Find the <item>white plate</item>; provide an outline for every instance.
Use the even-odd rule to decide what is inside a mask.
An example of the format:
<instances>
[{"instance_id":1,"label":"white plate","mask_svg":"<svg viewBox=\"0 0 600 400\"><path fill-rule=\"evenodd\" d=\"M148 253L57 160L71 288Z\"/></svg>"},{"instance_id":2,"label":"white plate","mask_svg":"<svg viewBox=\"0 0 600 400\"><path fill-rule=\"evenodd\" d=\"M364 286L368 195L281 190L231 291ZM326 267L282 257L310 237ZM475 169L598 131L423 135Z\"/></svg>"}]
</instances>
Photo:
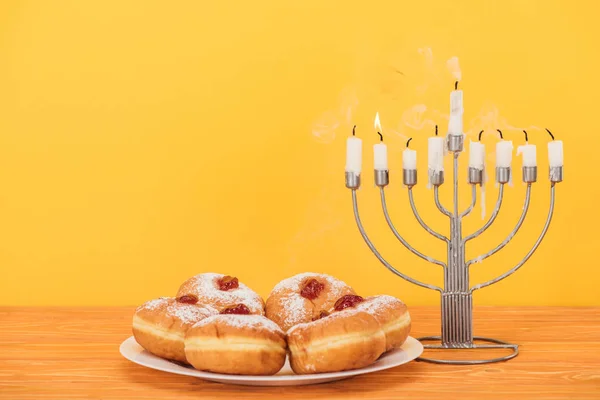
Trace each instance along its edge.
<instances>
[{"instance_id":1,"label":"white plate","mask_svg":"<svg viewBox=\"0 0 600 400\"><path fill-rule=\"evenodd\" d=\"M364 368L342 372L299 375L294 374L289 365L288 359L278 374L270 376L230 375L213 373L201 371L172 362L153 355L142 348L132 336L124 341L120 347L120 351L123 356L134 363L150 368L175 374L191 376L222 383L257 386L284 386L305 385L329 382L392 368L409 362L420 356L424 350L422 344L416 339L409 337L400 349L393 350L383 355L374 363Z\"/></svg>"}]
</instances>

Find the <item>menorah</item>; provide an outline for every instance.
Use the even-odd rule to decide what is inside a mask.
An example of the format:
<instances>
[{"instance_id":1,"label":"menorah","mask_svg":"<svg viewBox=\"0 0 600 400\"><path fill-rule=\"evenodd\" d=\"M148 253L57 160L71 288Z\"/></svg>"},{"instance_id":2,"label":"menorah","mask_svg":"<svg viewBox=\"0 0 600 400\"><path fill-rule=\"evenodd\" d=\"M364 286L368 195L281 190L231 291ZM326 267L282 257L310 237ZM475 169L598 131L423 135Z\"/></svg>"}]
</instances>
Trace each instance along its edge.
<instances>
[{"instance_id":1,"label":"menorah","mask_svg":"<svg viewBox=\"0 0 600 400\"><path fill-rule=\"evenodd\" d=\"M442 206L439 197L439 188L444 182L444 171L429 170L430 183L433 187L434 201L440 212L450 219L450 238L433 230L423 221L416 208L412 189L417 183L417 169L403 169L403 183L407 188L410 205L415 218L425 231L447 244L447 262L445 263L428 256L414 248L402 237L393 224L387 209L385 193L385 188L389 183L389 170L376 169L374 179L379 189L384 216L390 229L403 246L422 259L442 267L444 271L444 281L443 288L417 280L396 269L384 259L367 235L360 219L356 193L361 181L360 173L346 171L345 177L346 187L351 189L354 215L359 230L368 247L385 267L395 274L411 283L427 289L438 291L441 295L441 336L420 337L419 341L436 341L440 344L424 344L425 349L508 349L513 351L506 356L486 359L460 360L451 360L421 357L420 360L445 364L482 364L508 360L518 355L518 345L505 342L497 339L473 335L473 293L477 290L490 286L510 276L523 266L539 246L549 227L553 213L555 198L555 184L563 180L563 166L551 166L549 171L550 187L550 204L547 218L541 233L531 249L520 262L506 272L490 280L470 287L469 270L474 263L478 263L493 255L506 246L519 230L528 212L532 185L537 179L537 166L523 166L522 171L522 178L527 187L522 213L515 227L505 240L488 252L468 261L465 260L465 248L468 242L476 238L489 228L497 217L503 201L504 185L511 180L511 167L496 167L496 181L499 185L498 198L492 214L480 229L463 238L462 220L471 213L476 203L477 193L477 186L483 183L484 173L482 169L468 167L468 182L472 187L472 201L468 208L461 213L458 202L459 182L458 175L459 157L463 149L464 135L448 135L446 141L447 149L453 156L453 212ZM487 344L474 343L475 339Z\"/></svg>"}]
</instances>

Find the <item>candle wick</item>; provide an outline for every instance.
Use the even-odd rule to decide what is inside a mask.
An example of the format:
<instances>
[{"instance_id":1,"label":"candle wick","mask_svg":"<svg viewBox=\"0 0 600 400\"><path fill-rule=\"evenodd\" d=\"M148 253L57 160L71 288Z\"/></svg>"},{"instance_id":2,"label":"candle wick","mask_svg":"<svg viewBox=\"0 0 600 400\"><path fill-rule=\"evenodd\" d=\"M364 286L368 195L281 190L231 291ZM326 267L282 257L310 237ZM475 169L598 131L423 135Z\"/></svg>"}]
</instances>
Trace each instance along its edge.
<instances>
[{"instance_id":1,"label":"candle wick","mask_svg":"<svg viewBox=\"0 0 600 400\"><path fill-rule=\"evenodd\" d=\"M554 136L551 131L547 128L544 129L549 133L550 137L551 135L552 140L555 140Z\"/></svg>"},{"instance_id":2,"label":"candle wick","mask_svg":"<svg viewBox=\"0 0 600 400\"><path fill-rule=\"evenodd\" d=\"M435 134L437 137L438 133L438 125L435 125Z\"/></svg>"},{"instance_id":3,"label":"candle wick","mask_svg":"<svg viewBox=\"0 0 600 400\"><path fill-rule=\"evenodd\" d=\"M379 132L376 133L380 136L380 141L383 142L383 137L381 133Z\"/></svg>"},{"instance_id":4,"label":"candle wick","mask_svg":"<svg viewBox=\"0 0 600 400\"><path fill-rule=\"evenodd\" d=\"M527 144L528 142L528 134L526 130L523 130L523 131L525 135L525 138Z\"/></svg>"},{"instance_id":5,"label":"candle wick","mask_svg":"<svg viewBox=\"0 0 600 400\"><path fill-rule=\"evenodd\" d=\"M412 138L413 137L409 138L406 144L407 149L409 146L409 144L412 139Z\"/></svg>"},{"instance_id":6,"label":"candle wick","mask_svg":"<svg viewBox=\"0 0 600 400\"><path fill-rule=\"evenodd\" d=\"M503 134L501 130L499 129L497 129L497 131L500 135L500 138L503 139Z\"/></svg>"},{"instance_id":7,"label":"candle wick","mask_svg":"<svg viewBox=\"0 0 600 400\"><path fill-rule=\"evenodd\" d=\"M459 81L457 81L459 80L455 81L455 90L458 90L458 87Z\"/></svg>"},{"instance_id":8,"label":"candle wick","mask_svg":"<svg viewBox=\"0 0 600 400\"><path fill-rule=\"evenodd\" d=\"M481 137L484 131L485 130L481 130L478 137L478 140L481 141Z\"/></svg>"},{"instance_id":9,"label":"candle wick","mask_svg":"<svg viewBox=\"0 0 600 400\"><path fill-rule=\"evenodd\" d=\"M354 125L352 131L352 135L355 136L355 133L356 125Z\"/></svg>"}]
</instances>

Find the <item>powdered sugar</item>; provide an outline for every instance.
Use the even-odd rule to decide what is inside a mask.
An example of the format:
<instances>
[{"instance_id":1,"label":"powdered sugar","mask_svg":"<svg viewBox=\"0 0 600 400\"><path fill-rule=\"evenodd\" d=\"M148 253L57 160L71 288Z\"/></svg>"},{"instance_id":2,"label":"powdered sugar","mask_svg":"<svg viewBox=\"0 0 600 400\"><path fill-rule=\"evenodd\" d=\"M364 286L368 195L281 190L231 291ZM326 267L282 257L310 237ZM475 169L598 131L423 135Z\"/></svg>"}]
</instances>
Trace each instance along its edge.
<instances>
[{"instance_id":1,"label":"powdered sugar","mask_svg":"<svg viewBox=\"0 0 600 400\"><path fill-rule=\"evenodd\" d=\"M218 313L217 310L209 306L202 306L192 305L174 302L174 303L169 305L166 310L166 314L174 317L186 324L191 324Z\"/></svg>"},{"instance_id":2,"label":"powdered sugar","mask_svg":"<svg viewBox=\"0 0 600 400\"><path fill-rule=\"evenodd\" d=\"M314 278L315 279L326 282L327 286L325 291L330 299L334 299L336 300L343 295L349 293L349 286L344 282L329 275L316 273L312 273L308 272L299 274L279 282L274 288L271 294L277 294L283 291L291 291L299 294L302 282L308 279Z\"/></svg>"},{"instance_id":3,"label":"powdered sugar","mask_svg":"<svg viewBox=\"0 0 600 400\"><path fill-rule=\"evenodd\" d=\"M316 310L317 314L320 311L326 311L334 305L335 301L344 295L353 293L352 289L345 283L329 275L309 272L295 275L280 282L273 288L270 296L279 296L277 300L282 309L281 314L277 316L282 320L279 321L284 328L288 328L294 325L312 320L314 308L314 303L302 297L300 293L304 283L311 279L315 279L320 282L325 284L325 287L319 296L325 296L321 302L323 310Z\"/></svg>"},{"instance_id":4,"label":"powdered sugar","mask_svg":"<svg viewBox=\"0 0 600 400\"><path fill-rule=\"evenodd\" d=\"M296 328L316 323L328 323L325 321L330 321L333 319L344 318L360 312L365 312L369 314L374 315L387 307L396 304L402 303L400 300L392 296L386 295L377 295L379 296L368 297L362 302L353 307L347 308L341 311L336 311L326 317L322 318L318 320L299 324L292 327L287 331L288 335Z\"/></svg>"},{"instance_id":5,"label":"powdered sugar","mask_svg":"<svg viewBox=\"0 0 600 400\"><path fill-rule=\"evenodd\" d=\"M313 306L309 301L298 294L295 293L290 295L281 297L279 302L284 311L279 315L281 318L281 322L283 326L291 326L312 318L312 312Z\"/></svg>"},{"instance_id":6,"label":"powdered sugar","mask_svg":"<svg viewBox=\"0 0 600 400\"><path fill-rule=\"evenodd\" d=\"M168 297L161 297L147 302L137 308L136 313L142 310L156 312L164 315L168 317L172 317L178 319L185 324L191 324L213 315L218 314L218 311L214 307L203 305L194 305L177 302L176 298Z\"/></svg>"},{"instance_id":7,"label":"powdered sugar","mask_svg":"<svg viewBox=\"0 0 600 400\"><path fill-rule=\"evenodd\" d=\"M300 285L305 279L310 278L317 278L326 281L331 284L336 281L336 279L328 275L308 272L306 273L302 273L283 280L276 285L272 290L272 294L278 293L285 290L298 291L300 290Z\"/></svg>"},{"instance_id":8,"label":"powdered sugar","mask_svg":"<svg viewBox=\"0 0 600 400\"><path fill-rule=\"evenodd\" d=\"M254 313L263 312L263 302L259 295L240 282L238 288L223 291L218 288L218 281L225 275L214 273L205 273L194 276L184 283L179 289L178 296L192 293L202 298L208 302L217 302L219 306L226 305L244 304Z\"/></svg>"},{"instance_id":9,"label":"powdered sugar","mask_svg":"<svg viewBox=\"0 0 600 400\"><path fill-rule=\"evenodd\" d=\"M166 297L159 297L161 298L154 299L147 302L143 304L136 309L136 311L147 310L152 311L167 303L172 298Z\"/></svg>"},{"instance_id":10,"label":"powdered sugar","mask_svg":"<svg viewBox=\"0 0 600 400\"><path fill-rule=\"evenodd\" d=\"M287 332L288 335L296 329L300 327L305 327L312 324L319 324L328 323L333 320L336 319L348 317L355 314L359 312L365 312L354 308L347 308L341 311L337 311L323 318L312 321L307 322L298 324L288 329Z\"/></svg>"},{"instance_id":11,"label":"powdered sugar","mask_svg":"<svg viewBox=\"0 0 600 400\"><path fill-rule=\"evenodd\" d=\"M379 311L386 306L392 305L395 303L400 303L400 300L392 296L386 295L379 295L371 297L365 299L365 301L356 305L356 309L364 311L372 314Z\"/></svg>"},{"instance_id":12,"label":"powdered sugar","mask_svg":"<svg viewBox=\"0 0 600 400\"><path fill-rule=\"evenodd\" d=\"M214 323L219 323L238 328L248 328L262 330L266 330L283 335L283 332L276 323L263 316L257 315L245 315L230 314L226 315L217 315L209 317L195 324L194 327L205 326Z\"/></svg>"}]
</instances>

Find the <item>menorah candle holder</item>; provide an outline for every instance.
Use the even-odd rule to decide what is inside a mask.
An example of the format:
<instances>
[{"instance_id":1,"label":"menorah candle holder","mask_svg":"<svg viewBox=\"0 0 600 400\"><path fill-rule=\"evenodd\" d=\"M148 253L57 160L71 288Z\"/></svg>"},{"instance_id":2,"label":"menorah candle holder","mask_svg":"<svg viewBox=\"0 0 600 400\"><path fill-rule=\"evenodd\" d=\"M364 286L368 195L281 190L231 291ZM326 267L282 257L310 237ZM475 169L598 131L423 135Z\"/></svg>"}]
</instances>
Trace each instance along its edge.
<instances>
[{"instance_id":1,"label":"menorah candle holder","mask_svg":"<svg viewBox=\"0 0 600 400\"><path fill-rule=\"evenodd\" d=\"M504 241L488 252L468 261L465 260L465 248L468 242L476 238L489 228L497 217L503 201L504 185L510 181L511 167L496 168L496 181L499 185L498 198L492 214L480 229L463 238L462 220L471 213L476 203L477 187L483 180L483 171L470 167L468 173L468 181L472 188L472 200L470 205L465 211L459 212L458 195L458 173L459 157L463 149L463 136L448 135L447 143L448 149L453 154L453 174L454 198L452 211L445 208L439 200L439 188L444 182L443 171L429 171L430 182L433 186L434 201L440 212L450 219L450 238L432 230L423 220L416 209L412 188L417 184L417 170L403 169L403 183L407 187L409 200L413 213L419 224L430 234L447 244L447 261L443 262L428 256L414 248L402 237L393 224L387 209L385 193L385 187L389 182L388 170L375 170L375 183L379 187L383 213L389 227L398 240L409 250L419 257L443 268L444 274L444 288L419 281L394 268L389 262L385 260L368 237L360 219L357 200L357 190L360 186L360 174L353 172L346 172L346 187L351 189L354 215L359 230L368 247L385 267L395 274L411 283L427 289L438 291L441 295L441 336L420 337L419 341L436 341L440 344L424 344L425 349L509 349L511 353L503 357L467 360L452 360L421 357L422 361L446 364L483 364L508 360L518 356L518 345L487 337L473 336L473 293L477 290L490 286L510 276L523 266L539 246L549 227L553 213L555 201L555 184L563 180L563 167L551 167L549 172L550 182L550 204L547 218L541 233L531 249L522 260L509 270L491 280L471 286L469 282L469 269L473 264L478 263L495 254L507 245L521 227L528 211L532 186L537 181L537 167L522 167L523 180L527 186L522 214L513 230ZM486 344L475 343L474 341L486 342Z\"/></svg>"}]
</instances>

